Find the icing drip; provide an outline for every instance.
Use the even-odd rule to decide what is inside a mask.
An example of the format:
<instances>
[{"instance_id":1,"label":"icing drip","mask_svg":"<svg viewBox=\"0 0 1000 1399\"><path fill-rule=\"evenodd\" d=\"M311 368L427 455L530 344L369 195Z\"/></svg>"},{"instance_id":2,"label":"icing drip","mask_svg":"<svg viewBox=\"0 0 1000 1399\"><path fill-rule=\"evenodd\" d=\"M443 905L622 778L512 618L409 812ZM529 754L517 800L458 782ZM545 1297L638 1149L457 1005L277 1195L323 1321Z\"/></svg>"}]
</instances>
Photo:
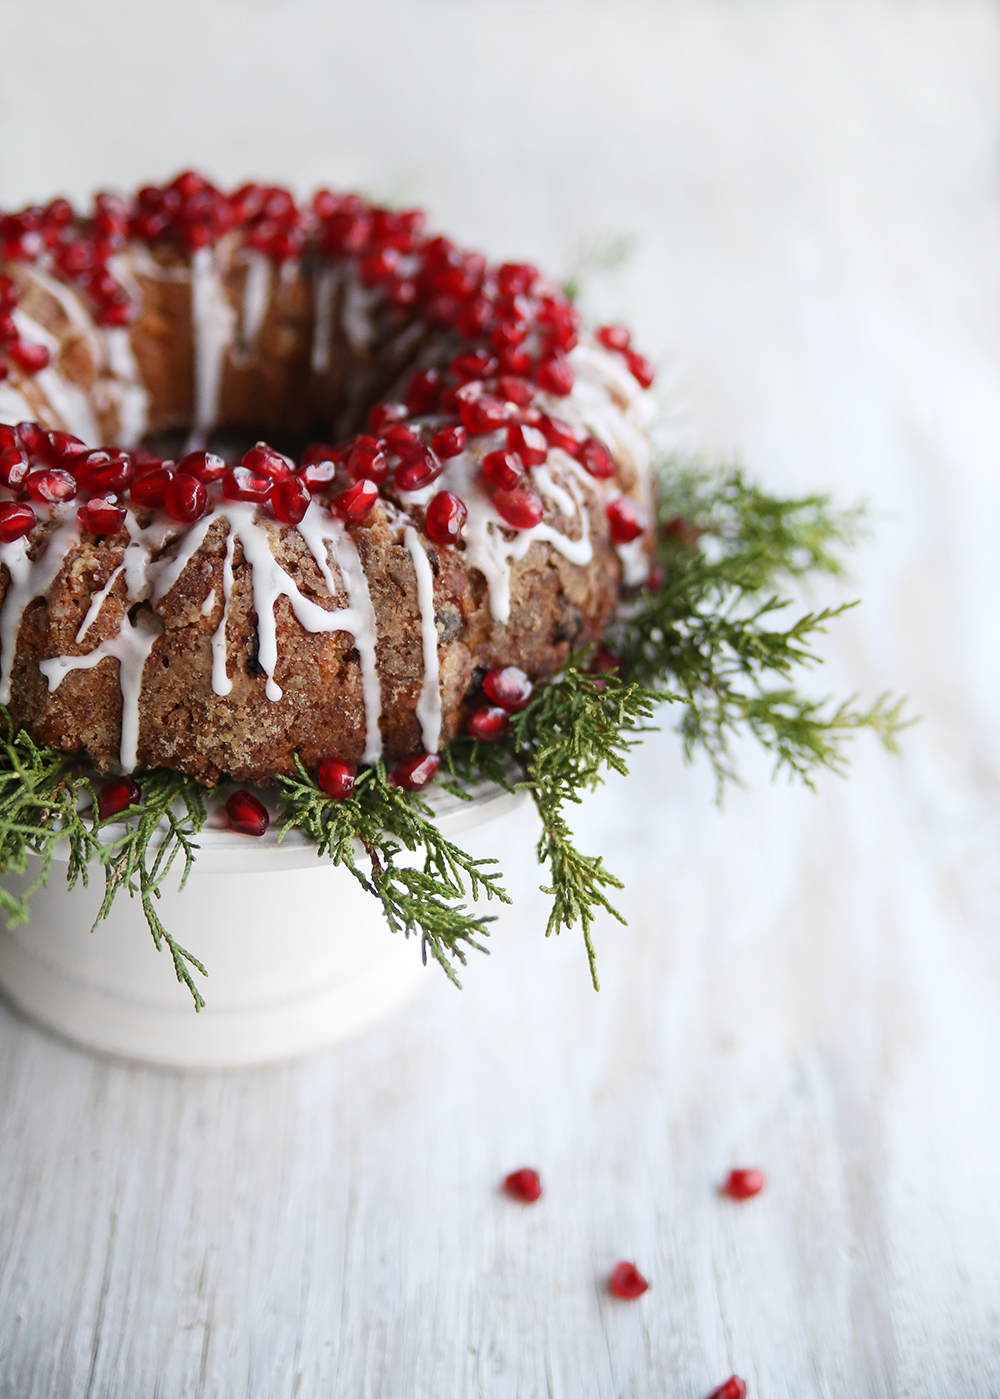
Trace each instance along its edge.
<instances>
[{"instance_id":1,"label":"icing drip","mask_svg":"<svg viewBox=\"0 0 1000 1399\"><path fill-rule=\"evenodd\" d=\"M105 601L118 577L124 572L125 568L124 562L114 570L103 588L92 596L89 608L77 633L75 639L76 644L81 644L90 628L97 619Z\"/></svg>"},{"instance_id":2,"label":"icing drip","mask_svg":"<svg viewBox=\"0 0 1000 1399\"><path fill-rule=\"evenodd\" d=\"M316 274L314 306L314 328L311 361L311 367L314 374L321 374L329 368L330 358L334 298L340 275L338 267L324 264Z\"/></svg>"},{"instance_id":3,"label":"icing drip","mask_svg":"<svg viewBox=\"0 0 1000 1399\"><path fill-rule=\"evenodd\" d=\"M438 652L438 635L436 626L432 569L428 558L415 529L408 525L404 532L404 541L414 566L421 622L424 674L420 697L415 711L421 726L422 739L427 753L437 753L439 744L442 715Z\"/></svg>"},{"instance_id":4,"label":"icing drip","mask_svg":"<svg viewBox=\"0 0 1000 1399\"><path fill-rule=\"evenodd\" d=\"M47 593L63 565L65 554L80 538L80 528L75 509L71 509L70 514L51 535L41 556L34 562L28 557L26 537L0 547L0 564L6 564L10 573L10 582L0 615L0 703L8 704L11 696L11 680L18 636L24 612L29 603Z\"/></svg>"},{"instance_id":5,"label":"icing drip","mask_svg":"<svg viewBox=\"0 0 1000 1399\"><path fill-rule=\"evenodd\" d=\"M230 693L233 687L228 675L227 666L227 643L226 632L228 617L228 610L234 580L233 569L233 561L237 535L231 530L227 538L226 548L223 565L223 608L221 620L212 637L212 686L214 694L224 697ZM212 594L214 601L214 588Z\"/></svg>"},{"instance_id":6,"label":"icing drip","mask_svg":"<svg viewBox=\"0 0 1000 1399\"><path fill-rule=\"evenodd\" d=\"M63 424L66 430L88 444L96 445L101 437L87 394L77 385L66 379L52 364L33 375L35 383ZM12 314L19 333L25 340L46 346L54 362L60 350L60 341L18 308Z\"/></svg>"},{"instance_id":7,"label":"icing drip","mask_svg":"<svg viewBox=\"0 0 1000 1399\"><path fill-rule=\"evenodd\" d=\"M366 288L352 276L347 279L342 315L342 326L350 348L354 354L363 355L370 347L374 333L373 312L382 295L379 288Z\"/></svg>"},{"instance_id":8,"label":"icing drip","mask_svg":"<svg viewBox=\"0 0 1000 1399\"><path fill-rule=\"evenodd\" d=\"M189 450L203 447L216 421L226 352L234 340L235 314L227 299L217 267L215 249L210 246L194 250L191 257L191 306L195 371L193 427L187 445Z\"/></svg>"},{"instance_id":9,"label":"icing drip","mask_svg":"<svg viewBox=\"0 0 1000 1399\"><path fill-rule=\"evenodd\" d=\"M254 353L265 320L271 296L271 261L264 253L248 248L243 255L247 267L243 295L241 323L241 340L243 350L247 353Z\"/></svg>"},{"instance_id":10,"label":"icing drip","mask_svg":"<svg viewBox=\"0 0 1000 1399\"><path fill-rule=\"evenodd\" d=\"M118 417L117 439L123 447L130 448L140 441L148 428L148 413L151 396L142 383L132 348L129 330L125 327L109 327L104 331L109 365L114 376L113 395Z\"/></svg>"},{"instance_id":11,"label":"icing drip","mask_svg":"<svg viewBox=\"0 0 1000 1399\"><path fill-rule=\"evenodd\" d=\"M47 677L49 692L55 691L67 673L77 670L90 670L110 656L119 661L119 682L122 698L121 738L119 760L124 773L132 772L137 765L140 713L139 708L143 671L153 645L164 629L152 612L140 612L137 623L133 625L127 614L123 616L121 629L115 637L101 642L95 649L83 656L75 657L60 656L39 662L39 669Z\"/></svg>"},{"instance_id":12,"label":"icing drip","mask_svg":"<svg viewBox=\"0 0 1000 1399\"><path fill-rule=\"evenodd\" d=\"M213 586L207 595L200 610L203 617L209 617L214 609L216 602L216 592Z\"/></svg>"}]
</instances>

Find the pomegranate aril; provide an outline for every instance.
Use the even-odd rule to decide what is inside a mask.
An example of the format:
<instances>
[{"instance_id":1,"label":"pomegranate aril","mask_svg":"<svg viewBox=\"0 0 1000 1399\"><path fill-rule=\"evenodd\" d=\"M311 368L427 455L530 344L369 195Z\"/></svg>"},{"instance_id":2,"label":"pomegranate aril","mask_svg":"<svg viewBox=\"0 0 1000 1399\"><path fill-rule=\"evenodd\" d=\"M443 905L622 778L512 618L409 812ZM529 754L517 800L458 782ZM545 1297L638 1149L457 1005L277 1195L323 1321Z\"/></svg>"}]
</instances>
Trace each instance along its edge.
<instances>
[{"instance_id":1,"label":"pomegranate aril","mask_svg":"<svg viewBox=\"0 0 1000 1399\"><path fill-rule=\"evenodd\" d=\"M22 422L17 424L16 431L20 441L28 452L34 456L41 456L47 434L44 428L36 422Z\"/></svg>"},{"instance_id":2,"label":"pomegranate aril","mask_svg":"<svg viewBox=\"0 0 1000 1399\"><path fill-rule=\"evenodd\" d=\"M461 382L476 380L484 380L494 375L499 367L498 358L481 348L474 351L461 352L452 358L449 366L452 373Z\"/></svg>"},{"instance_id":3,"label":"pomegranate aril","mask_svg":"<svg viewBox=\"0 0 1000 1399\"><path fill-rule=\"evenodd\" d=\"M378 488L372 480L362 479L338 495L330 504L330 511L336 517L348 523L357 523L364 519L370 512L378 498Z\"/></svg>"},{"instance_id":4,"label":"pomegranate aril","mask_svg":"<svg viewBox=\"0 0 1000 1399\"><path fill-rule=\"evenodd\" d=\"M242 789L233 793L226 801L225 808L231 829L239 833L255 837L263 836L269 826L269 815L263 804L248 791Z\"/></svg>"},{"instance_id":5,"label":"pomegranate aril","mask_svg":"<svg viewBox=\"0 0 1000 1399\"><path fill-rule=\"evenodd\" d=\"M761 1192L765 1185L765 1177L760 1170L752 1168L737 1168L730 1171L722 1187L722 1192L734 1200L744 1200L752 1197Z\"/></svg>"},{"instance_id":6,"label":"pomegranate aril","mask_svg":"<svg viewBox=\"0 0 1000 1399\"><path fill-rule=\"evenodd\" d=\"M514 666L495 667L488 671L482 682L482 688L487 697L495 704L509 712L519 712L529 703L534 686L522 669Z\"/></svg>"},{"instance_id":7,"label":"pomegranate aril","mask_svg":"<svg viewBox=\"0 0 1000 1399\"><path fill-rule=\"evenodd\" d=\"M531 374L533 367L533 361L531 355L521 348L509 348L501 351L498 357L500 371L504 377L518 376L523 377Z\"/></svg>"},{"instance_id":8,"label":"pomegranate aril","mask_svg":"<svg viewBox=\"0 0 1000 1399\"><path fill-rule=\"evenodd\" d=\"M605 513L609 523L611 539L615 544L626 544L641 536L645 530L645 520L638 506L630 498L621 496L605 505Z\"/></svg>"},{"instance_id":9,"label":"pomegranate aril","mask_svg":"<svg viewBox=\"0 0 1000 1399\"><path fill-rule=\"evenodd\" d=\"M517 321L503 320L490 332L490 340L493 347L498 352L508 348L519 346L525 339L527 335L527 326Z\"/></svg>"},{"instance_id":10,"label":"pomegranate aril","mask_svg":"<svg viewBox=\"0 0 1000 1399\"><path fill-rule=\"evenodd\" d=\"M507 295L517 295L527 293L538 275L537 269L529 264L505 263L497 269L497 285L501 293Z\"/></svg>"},{"instance_id":11,"label":"pomegranate aril","mask_svg":"<svg viewBox=\"0 0 1000 1399\"><path fill-rule=\"evenodd\" d=\"M705 1399L746 1399L747 1391L746 1382L739 1376L733 1375L710 1393Z\"/></svg>"},{"instance_id":12,"label":"pomegranate aril","mask_svg":"<svg viewBox=\"0 0 1000 1399\"><path fill-rule=\"evenodd\" d=\"M305 483L298 476L273 483L270 499L270 509L278 521L287 525L296 525L303 519L310 502L310 492Z\"/></svg>"},{"instance_id":13,"label":"pomegranate aril","mask_svg":"<svg viewBox=\"0 0 1000 1399\"><path fill-rule=\"evenodd\" d=\"M484 476L490 484L505 491L511 491L523 478L525 469L520 457L513 451L495 451L485 455L482 460L481 467Z\"/></svg>"},{"instance_id":14,"label":"pomegranate aril","mask_svg":"<svg viewBox=\"0 0 1000 1399\"><path fill-rule=\"evenodd\" d=\"M436 494L427 506L425 518L425 532L433 542L443 545L457 542L467 518L467 508L461 499L449 491L443 491Z\"/></svg>"},{"instance_id":15,"label":"pomegranate aril","mask_svg":"<svg viewBox=\"0 0 1000 1399\"><path fill-rule=\"evenodd\" d=\"M132 481L134 474L132 459L127 453L111 449L100 449L88 453L71 468L86 489L95 494L101 494L124 491Z\"/></svg>"},{"instance_id":16,"label":"pomegranate aril","mask_svg":"<svg viewBox=\"0 0 1000 1399\"><path fill-rule=\"evenodd\" d=\"M0 483L15 491L22 487L30 468L28 456L23 450L16 446L8 446L0 450Z\"/></svg>"},{"instance_id":17,"label":"pomegranate aril","mask_svg":"<svg viewBox=\"0 0 1000 1399\"><path fill-rule=\"evenodd\" d=\"M590 475L598 479L609 479L615 475L615 463L607 447L598 438L590 437L579 447L576 454L578 459Z\"/></svg>"},{"instance_id":18,"label":"pomegranate aril","mask_svg":"<svg viewBox=\"0 0 1000 1399\"><path fill-rule=\"evenodd\" d=\"M575 377L572 367L561 354L555 354L539 363L536 376L539 387L554 396L566 396L571 392Z\"/></svg>"},{"instance_id":19,"label":"pomegranate aril","mask_svg":"<svg viewBox=\"0 0 1000 1399\"><path fill-rule=\"evenodd\" d=\"M509 735L511 729L509 717L506 710L498 706L484 705L472 711L466 722L466 729L475 738L482 742L491 743Z\"/></svg>"},{"instance_id":20,"label":"pomegranate aril","mask_svg":"<svg viewBox=\"0 0 1000 1399\"><path fill-rule=\"evenodd\" d=\"M312 462L304 466L299 473L299 478L311 493L316 493L325 489L335 481L340 461L336 459L325 459Z\"/></svg>"},{"instance_id":21,"label":"pomegranate aril","mask_svg":"<svg viewBox=\"0 0 1000 1399\"><path fill-rule=\"evenodd\" d=\"M539 1173L531 1168L521 1168L507 1175L503 1184L503 1189L506 1194L522 1203L534 1203L539 1199L542 1193L542 1186Z\"/></svg>"},{"instance_id":22,"label":"pomegranate aril","mask_svg":"<svg viewBox=\"0 0 1000 1399\"><path fill-rule=\"evenodd\" d=\"M77 494L78 486L72 474L59 468L44 468L29 473L25 479L24 485L31 498L40 504L53 505L71 500Z\"/></svg>"},{"instance_id":23,"label":"pomegranate aril","mask_svg":"<svg viewBox=\"0 0 1000 1399\"><path fill-rule=\"evenodd\" d=\"M208 484L221 480L226 472L226 461L221 457L207 451L198 450L186 454L177 464L177 470L190 476L201 482Z\"/></svg>"},{"instance_id":24,"label":"pomegranate aril","mask_svg":"<svg viewBox=\"0 0 1000 1399\"><path fill-rule=\"evenodd\" d=\"M7 312L0 312L0 345L13 344L19 337L17 325L12 315Z\"/></svg>"},{"instance_id":25,"label":"pomegranate aril","mask_svg":"<svg viewBox=\"0 0 1000 1399\"><path fill-rule=\"evenodd\" d=\"M370 432L376 435L382 434L383 429L393 424L401 422L409 416L409 410L404 402L384 402L375 405L369 410L368 419L368 424Z\"/></svg>"},{"instance_id":26,"label":"pomegranate aril","mask_svg":"<svg viewBox=\"0 0 1000 1399\"><path fill-rule=\"evenodd\" d=\"M484 298L477 296L463 306L455 320L455 328L459 335L468 340L475 340L481 335L492 318L493 308L490 302Z\"/></svg>"},{"instance_id":27,"label":"pomegranate aril","mask_svg":"<svg viewBox=\"0 0 1000 1399\"><path fill-rule=\"evenodd\" d=\"M411 376L404 396L406 404L411 414L418 416L430 413L437 407L443 383L441 373L436 369L415 371Z\"/></svg>"},{"instance_id":28,"label":"pomegranate aril","mask_svg":"<svg viewBox=\"0 0 1000 1399\"><path fill-rule=\"evenodd\" d=\"M351 448L346 463L347 472L354 481L367 480L380 484L387 479L389 470L388 460L379 441L372 437L362 435L357 438Z\"/></svg>"},{"instance_id":29,"label":"pomegranate aril","mask_svg":"<svg viewBox=\"0 0 1000 1399\"><path fill-rule=\"evenodd\" d=\"M327 757L320 762L318 774L318 784L323 791L332 798L339 800L353 796L357 767L355 763L332 757Z\"/></svg>"},{"instance_id":30,"label":"pomegranate aril","mask_svg":"<svg viewBox=\"0 0 1000 1399\"><path fill-rule=\"evenodd\" d=\"M18 340L6 347L6 353L26 374L33 375L46 368L50 361L50 352L46 347L21 340Z\"/></svg>"},{"instance_id":31,"label":"pomegranate aril","mask_svg":"<svg viewBox=\"0 0 1000 1399\"><path fill-rule=\"evenodd\" d=\"M597 340L607 349L618 352L623 353L629 349L631 338L630 333L625 327L608 325L599 327L595 333Z\"/></svg>"},{"instance_id":32,"label":"pomegranate aril","mask_svg":"<svg viewBox=\"0 0 1000 1399\"><path fill-rule=\"evenodd\" d=\"M169 514L179 522L190 523L200 518L207 506L208 495L206 486L195 477L179 471L168 483L164 496L164 504Z\"/></svg>"},{"instance_id":33,"label":"pomegranate aril","mask_svg":"<svg viewBox=\"0 0 1000 1399\"><path fill-rule=\"evenodd\" d=\"M510 452L517 454L526 468L545 463L548 453L548 443L543 433L537 428L521 424L511 424L507 430L507 445Z\"/></svg>"},{"instance_id":34,"label":"pomegranate aril","mask_svg":"<svg viewBox=\"0 0 1000 1399\"><path fill-rule=\"evenodd\" d=\"M223 477L223 497L228 500L252 502L258 504L265 504L269 498L274 483L272 478L265 474L252 471L242 465L228 468Z\"/></svg>"},{"instance_id":35,"label":"pomegranate aril","mask_svg":"<svg viewBox=\"0 0 1000 1399\"><path fill-rule=\"evenodd\" d=\"M17 286L12 279L4 274L0 274L0 311L8 310L17 304L19 297Z\"/></svg>"},{"instance_id":36,"label":"pomegranate aril","mask_svg":"<svg viewBox=\"0 0 1000 1399\"><path fill-rule=\"evenodd\" d=\"M430 484L439 477L443 469L443 464L430 449L426 449L418 459L402 462L396 469L394 475L394 484L399 491L410 492L419 490Z\"/></svg>"},{"instance_id":37,"label":"pomegranate aril","mask_svg":"<svg viewBox=\"0 0 1000 1399\"><path fill-rule=\"evenodd\" d=\"M384 433L382 440L387 449L406 460L416 459L425 451L424 445L420 437L410 429L402 424L397 423L389 426Z\"/></svg>"},{"instance_id":38,"label":"pomegranate aril","mask_svg":"<svg viewBox=\"0 0 1000 1399\"><path fill-rule=\"evenodd\" d=\"M245 453L240 464L244 468L253 473L265 476L274 481L286 479L294 469L288 459L263 442L258 442L255 446Z\"/></svg>"},{"instance_id":39,"label":"pomegranate aril","mask_svg":"<svg viewBox=\"0 0 1000 1399\"><path fill-rule=\"evenodd\" d=\"M0 503L0 542L10 543L29 533L36 523L36 517L30 506L25 503L15 502Z\"/></svg>"},{"instance_id":40,"label":"pomegranate aril","mask_svg":"<svg viewBox=\"0 0 1000 1399\"><path fill-rule=\"evenodd\" d=\"M615 1265L608 1279L607 1288L616 1297L623 1300L633 1300L644 1294L649 1289L649 1284L632 1262L622 1261Z\"/></svg>"},{"instance_id":41,"label":"pomegranate aril","mask_svg":"<svg viewBox=\"0 0 1000 1399\"><path fill-rule=\"evenodd\" d=\"M475 435L484 435L500 429L509 421L510 413L507 404L488 394L483 394L473 398L459 399L457 405L461 421L468 431Z\"/></svg>"},{"instance_id":42,"label":"pomegranate aril","mask_svg":"<svg viewBox=\"0 0 1000 1399\"><path fill-rule=\"evenodd\" d=\"M560 419L543 414L538 425L551 447L557 447L571 455L575 456L582 444L583 440L571 426Z\"/></svg>"},{"instance_id":43,"label":"pomegranate aril","mask_svg":"<svg viewBox=\"0 0 1000 1399\"><path fill-rule=\"evenodd\" d=\"M418 792L427 787L439 769L441 760L436 754L420 753L402 759L396 764L390 777L390 784L395 787L400 787L407 791Z\"/></svg>"},{"instance_id":44,"label":"pomegranate aril","mask_svg":"<svg viewBox=\"0 0 1000 1399\"><path fill-rule=\"evenodd\" d=\"M532 489L518 487L512 490L499 490L494 493L493 502L495 507L505 523L518 530L529 530L541 523L544 511L541 496Z\"/></svg>"},{"instance_id":45,"label":"pomegranate aril","mask_svg":"<svg viewBox=\"0 0 1000 1399\"><path fill-rule=\"evenodd\" d=\"M465 449L467 442L467 430L459 424L442 429L431 438L431 448L437 456L443 459L451 459L461 454Z\"/></svg>"},{"instance_id":46,"label":"pomegranate aril","mask_svg":"<svg viewBox=\"0 0 1000 1399\"><path fill-rule=\"evenodd\" d=\"M655 376L655 370L650 361L638 353L629 351L625 357L631 373L644 389L648 389L653 383Z\"/></svg>"},{"instance_id":47,"label":"pomegranate aril","mask_svg":"<svg viewBox=\"0 0 1000 1399\"><path fill-rule=\"evenodd\" d=\"M159 509L165 505L166 492L174 473L170 467L161 466L135 478L130 487L129 494L133 503L148 509Z\"/></svg>"},{"instance_id":48,"label":"pomegranate aril","mask_svg":"<svg viewBox=\"0 0 1000 1399\"><path fill-rule=\"evenodd\" d=\"M44 434L30 449L48 465L68 470L76 474L83 459L90 455L92 449L77 437L61 431L51 431Z\"/></svg>"},{"instance_id":49,"label":"pomegranate aril","mask_svg":"<svg viewBox=\"0 0 1000 1399\"><path fill-rule=\"evenodd\" d=\"M78 518L83 529L96 536L116 534L123 526L127 511L113 498L94 497L77 510Z\"/></svg>"},{"instance_id":50,"label":"pomegranate aril","mask_svg":"<svg viewBox=\"0 0 1000 1399\"><path fill-rule=\"evenodd\" d=\"M14 449L21 450L22 446L16 427L9 424L0 423L0 450Z\"/></svg>"},{"instance_id":51,"label":"pomegranate aril","mask_svg":"<svg viewBox=\"0 0 1000 1399\"><path fill-rule=\"evenodd\" d=\"M97 804L98 819L102 822L140 803L141 799L141 791L134 780L126 775L111 779L103 785L98 793Z\"/></svg>"},{"instance_id":52,"label":"pomegranate aril","mask_svg":"<svg viewBox=\"0 0 1000 1399\"><path fill-rule=\"evenodd\" d=\"M499 378L497 386L497 396L506 402L512 402L519 407L525 408L530 405L534 396L534 389L527 379L516 375L504 374Z\"/></svg>"}]
</instances>

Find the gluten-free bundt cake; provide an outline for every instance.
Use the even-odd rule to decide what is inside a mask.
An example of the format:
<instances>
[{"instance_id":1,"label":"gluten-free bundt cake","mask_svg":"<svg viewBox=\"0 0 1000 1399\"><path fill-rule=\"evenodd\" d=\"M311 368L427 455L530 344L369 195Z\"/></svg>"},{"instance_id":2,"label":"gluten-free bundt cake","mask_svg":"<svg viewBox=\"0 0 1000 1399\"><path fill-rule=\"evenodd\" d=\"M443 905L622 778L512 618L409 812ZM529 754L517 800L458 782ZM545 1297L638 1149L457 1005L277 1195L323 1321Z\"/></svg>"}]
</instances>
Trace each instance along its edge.
<instances>
[{"instance_id":1,"label":"gluten-free bundt cake","mask_svg":"<svg viewBox=\"0 0 1000 1399\"><path fill-rule=\"evenodd\" d=\"M0 703L36 741L84 756L100 770L173 767L212 783L222 774L261 784L333 753L358 762L440 749L468 724L491 736L482 676L495 667L519 666L533 681L553 675L571 651L599 637L621 589L644 577L648 512L648 365L616 326L584 334L572 303L530 265L491 263L425 231L422 213L374 208L357 196L322 192L304 209L284 190L249 184L228 197L191 172L129 200L101 194L87 219L63 200L0 217Z\"/></svg>"}]
</instances>

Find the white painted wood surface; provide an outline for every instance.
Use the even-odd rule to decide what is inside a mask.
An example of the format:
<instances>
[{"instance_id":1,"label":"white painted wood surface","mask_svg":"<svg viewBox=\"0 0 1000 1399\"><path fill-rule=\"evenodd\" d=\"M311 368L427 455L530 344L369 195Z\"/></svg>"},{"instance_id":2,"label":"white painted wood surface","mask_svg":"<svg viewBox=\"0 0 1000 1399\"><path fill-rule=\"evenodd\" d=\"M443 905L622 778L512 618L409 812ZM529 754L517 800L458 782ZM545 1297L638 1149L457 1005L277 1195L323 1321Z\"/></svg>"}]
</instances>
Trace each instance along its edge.
<instances>
[{"instance_id":1,"label":"white painted wood surface","mask_svg":"<svg viewBox=\"0 0 1000 1399\"><path fill-rule=\"evenodd\" d=\"M0 0L5 55L0 125L0 204L159 176L195 160L227 180L257 172L409 191L458 235L563 266L581 233L638 232L634 268L592 291L591 307L638 322L643 347L663 353L676 429L690 444L741 455L769 483L869 495L885 517L855 563L864 605L833 634L820 690L903 688L925 717L896 761L859 742L850 784L824 778L816 796L777 785L748 753L750 784L717 813L706 772L683 767L672 735L651 737L628 784L616 782L580 811L579 836L627 879L628 931L602 925L597 937L604 988L595 998L577 939L546 943L527 821L495 838L517 900L458 995L431 969L425 993L390 1026L293 1068L224 1077L187 1077L92 1061L0 1009L0 1394L6 1396L675 1396L698 1399L735 1368L757 1396L983 1396L1000 1394L1000 931L997 918L1000 436L999 12L984 0L870 4L394 3L361 10L309 0L179 0L168 8ZM634 1258L653 1285L636 1304L608 1300L600 1281L618 1257ZM741 1207L719 1199L716 1183L737 1162L765 1168L768 1192ZM519 1208L496 1193L507 1169L539 1166L547 1192L535 1208Z\"/></svg>"}]
</instances>

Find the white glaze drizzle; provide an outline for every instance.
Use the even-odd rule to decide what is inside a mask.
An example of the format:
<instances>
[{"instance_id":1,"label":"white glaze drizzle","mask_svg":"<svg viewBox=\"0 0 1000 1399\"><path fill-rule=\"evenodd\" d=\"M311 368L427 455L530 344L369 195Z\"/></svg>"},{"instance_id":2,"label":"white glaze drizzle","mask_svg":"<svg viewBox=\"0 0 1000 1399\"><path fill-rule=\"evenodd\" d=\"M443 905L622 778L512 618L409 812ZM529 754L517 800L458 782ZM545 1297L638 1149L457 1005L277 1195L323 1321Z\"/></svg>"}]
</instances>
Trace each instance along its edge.
<instances>
[{"instance_id":1,"label":"white glaze drizzle","mask_svg":"<svg viewBox=\"0 0 1000 1399\"><path fill-rule=\"evenodd\" d=\"M10 573L10 580L0 616L0 703L8 704L11 696L11 681L18 635L25 609L35 598L45 596L62 567L66 554L79 540L81 530L75 508L71 507L65 519L54 512L50 518L60 522L49 538L42 554L33 563L28 556L27 537L0 546L0 564L6 564Z\"/></svg>"},{"instance_id":2,"label":"white glaze drizzle","mask_svg":"<svg viewBox=\"0 0 1000 1399\"><path fill-rule=\"evenodd\" d=\"M203 447L217 419L222 377L226 354L233 342L236 317L227 297L218 269L215 249L211 246L194 250L191 257L191 309L193 333L194 373L194 414L192 430L187 443L188 451Z\"/></svg>"},{"instance_id":3,"label":"white glaze drizzle","mask_svg":"<svg viewBox=\"0 0 1000 1399\"><path fill-rule=\"evenodd\" d=\"M105 601L118 577L124 572L125 566L123 562L113 571L104 587L92 595L91 601L87 612L75 637L75 644L81 644L90 628L98 617Z\"/></svg>"},{"instance_id":4,"label":"white glaze drizzle","mask_svg":"<svg viewBox=\"0 0 1000 1399\"><path fill-rule=\"evenodd\" d=\"M214 587L209 590L201 607L200 612L203 617L207 617L211 615L216 604L216 591Z\"/></svg>"},{"instance_id":5,"label":"white glaze drizzle","mask_svg":"<svg viewBox=\"0 0 1000 1399\"><path fill-rule=\"evenodd\" d=\"M233 564L237 534L231 530L227 537L223 566L223 609L220 621L212 637L212 687L215 694L221 697L228 696L234 686L228 676L227 663L227 628L229 604L234 581Z\"/></svg>"},{"instance_id":6,"label":"white glaze drizzle","mask_svg":"<svg viewBox=\"0 0 1000 1399\"><path fill-rule=\"evenodd\" d=\"M351 351L356 355L363 356L369 353L374 330L372 313L382 294L379 288L366 288L351 274L346 281L341 323Z\"/></svg>"},{"instance_id":7,"label":"white glaze drizzle","mask_svg":"<svg viewBox=\"0 0 1000 1399\"><path fill-rule=\"evenodd\" d=\"M142 382L132 348L130 333L127 327L107 327L104 332L109 366L113 375L112 392L118 418L117 440L122 447L131 448L139 442L148 428L151 395Z\"/></svg>"},{"instance_id":8,"label":"white glaze drizzle","mask_svg":"<svg viewBox=\"0 0 1000 1399\"><path fill-rule=\"evenodd\" d=\"M416 714L421 726L422 739L427 753L437 753L439 744L442 718L438 649L438 636L435 617L433 572L425 550L415 529L408 525L404 531L404 542L411 558L416 576L417 595L420 614L423 658L423 678L420 697L416 707Z\"/></svg>"},{"instance_id":9,"label":"white glaze drizzle","mask_svg":"<svg viewBox=\"0 0 1000 1399\"><path fill-rule=\"evenodd\" d=\"M330 360L334 297L340 278L339 265L326 263L321 266L315 277L314 316L314 326L311 359L311 366L313 374L321 374L329 368Z\"/></svg>"},{"instance_id":10,"label":"white glaze drizzle","mask_svg":"<svg viewBox=\"0 0 1000 1399\"><path fill-rule=\"evenodd\" d=\"M33 376L38 389L45 397L67 431L94 447L99 443L100 435L88 396L79 386L66 379L51 363ZM26 340L44 346L55 361L60 349L60 341L20 309L15 309L12 314L19 333Z\"/></svg>"},{"instance_id":11,"label":"white glaze drizzle","mask_svg":"<svg viewBox=\"0 0 1000 1399\"><path fill-rule=\"evenodd\" d=\"M126 613L123 617L120 630L115 637L101 642L94 650L82 656L61 656L39 661L39 670L47 677L49 692L55 691L67 673L73 671L91 669L110 656L119 661L119 682L122 698L122 710L119 760L123 771L127 773L134 771L137 761L140 720L140 699L144 667L154 644L163 631L162 625L152 612L141 612L135 626Z\"/></svg>"},{"instance_id":12,"label":"white glaze drizzle","mask_svg":"<svg viewBox=\"0 0 1000 1399\"><path fill-rule=\"evenodd\" d=\"M264 253L247 247L242 255L246 265L246 277L244 282L240 335L243 350L248 353L254 352L265 320L271 297L271 261Z\"/></svg>"}]
</instances>

